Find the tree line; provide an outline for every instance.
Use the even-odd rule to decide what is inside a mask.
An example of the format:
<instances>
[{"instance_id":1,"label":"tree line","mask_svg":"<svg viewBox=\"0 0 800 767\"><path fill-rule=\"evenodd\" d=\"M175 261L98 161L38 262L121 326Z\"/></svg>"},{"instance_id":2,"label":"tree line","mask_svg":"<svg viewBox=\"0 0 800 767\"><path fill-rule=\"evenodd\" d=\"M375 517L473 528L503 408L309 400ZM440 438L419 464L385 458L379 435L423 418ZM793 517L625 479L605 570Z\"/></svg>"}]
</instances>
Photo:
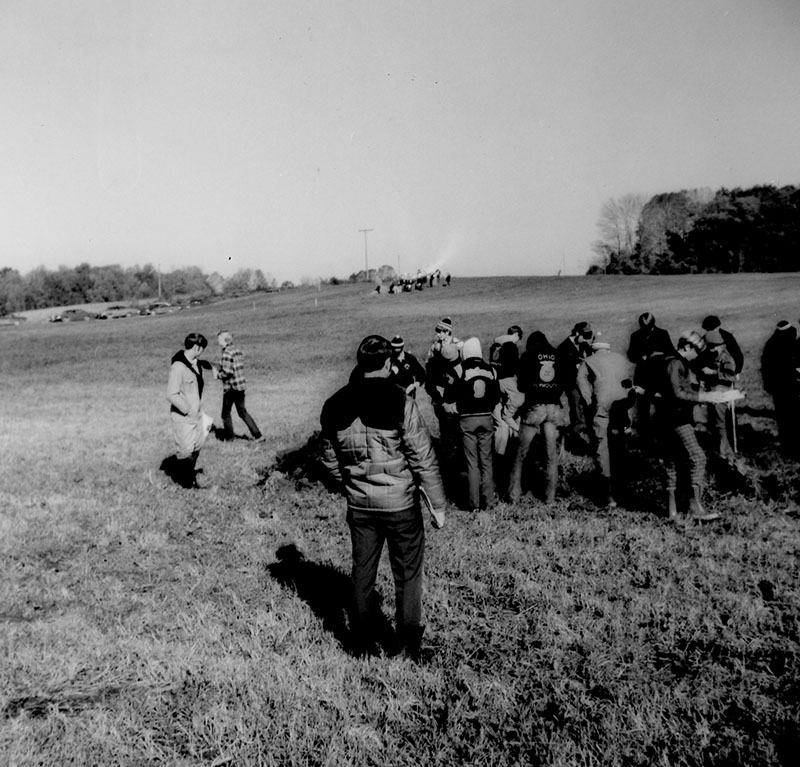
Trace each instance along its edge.
<instances>
[{"instance_id":1,"label":"tree line","mask_svg":"<svg viewBox=\"0 0 800 767\"><path fill-rule=\"evenodd\" d=\"M197 267L189 267L161 273L151 265L124 268L118 265L96 266L83 263L75 267L62 266L55 270L40 267L25 275L8 267L0 269L0 315L34 309L81 304L117 302L139 302L160 297L166 300L205 298L215 295L240 295L244 293L278 288L274 278L258 269L241 269L226 279L215 272L207 276ZM285 282L281 288L294 287L291 283Z\"/></svg>"},{"instance_id":2,"label":"tree line","mask_svg":"<svg viewBox=\"0 0 800 767\"><path fill-rule=\"evenodd\" d=\"M603 205L598 222L599 238L592 247L598 258L588 269L588 274L651 274L773 272L800 270L800 187L761 185L745 189L696 189L658 194L650 198L632 194L608 201Z\"/></svg>"}]
</instances>

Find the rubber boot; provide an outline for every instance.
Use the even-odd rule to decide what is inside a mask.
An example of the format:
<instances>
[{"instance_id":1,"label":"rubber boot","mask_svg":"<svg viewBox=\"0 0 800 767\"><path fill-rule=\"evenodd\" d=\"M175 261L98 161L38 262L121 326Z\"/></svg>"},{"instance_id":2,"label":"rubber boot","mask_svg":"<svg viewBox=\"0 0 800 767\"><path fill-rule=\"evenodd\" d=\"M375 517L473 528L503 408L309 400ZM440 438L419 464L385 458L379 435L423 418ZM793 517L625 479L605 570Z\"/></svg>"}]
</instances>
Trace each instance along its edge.
<instances>
[{"instance_id":1,"label":"rubber boot","mask_svg":"<svg viewBox=\"0 0 800 767\"><path fill-rule=\"evenodd\" d=\"M706 512L702 504L702 488L698 485L692 485L692 495L689 501L689 518L693 521L703 522L708 521L713 521L719 518L720 514Z\"/></svg>"},{"instance_id":2,"label":"rubber boot","mask_svg":"<svg viewBox=\"0 0 800 767\"><path fill-rule=\"evenodd\" d=\"M174 481L183 488L189 489L195 487L195 477L194 462L191 457L183 459L176 459L175 464L175 468L173 476Z\"/></svg>"}]
</instances>

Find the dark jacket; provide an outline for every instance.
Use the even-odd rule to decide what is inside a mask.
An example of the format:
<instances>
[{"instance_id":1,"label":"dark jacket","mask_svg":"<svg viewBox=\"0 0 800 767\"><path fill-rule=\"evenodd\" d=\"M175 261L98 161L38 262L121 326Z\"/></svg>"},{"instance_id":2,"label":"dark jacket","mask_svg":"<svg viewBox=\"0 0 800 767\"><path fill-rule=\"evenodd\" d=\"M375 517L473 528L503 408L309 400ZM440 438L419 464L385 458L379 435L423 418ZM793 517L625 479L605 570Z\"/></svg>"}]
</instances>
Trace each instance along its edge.
<instances>
[{"instance_id":1,"label":"dark jacket","mask_svg":"<svg viewBox=\"0 0 800 767\"><path fill-rule=\"evenodd\" d=\"M536 330L527 338L526 349L521 358L518 369L518 388L525 397L525 409L542 404L558 404L565 388L563 371L558 358L558 353L547 340L544 334ZM570 360L569 365L574 364Z\"/></svg>"},{"instance_id":2,"label":"dark jacket","mask_svg":"<svg viewBox=\"0 0 800 767\"><path fill-rule=\"evenodd\" d=\"M732 333L720 327L718 330L724 342L728 352L734 360L735 368L735 373L738 375L742 371L744 363L744 355L738 343Z\"/></svg>"},{"instance_id":3,"label":"dark jacket","mask_svg":"<svg viewBox=\"0 0 800 767\"><path fill-rule=\"evenodd\" d=\"M631 334L627 355L628 359L637 365L643 362L654 352L660 352L666 355L674 355L676 351L667 330L654 325L650 327L640 328Z\"/></svg>"},{"instance_id":4,"label":"dark jacket","mask_svg":"<svg viewBox=\"0 0 800 767\"><path fill-rule=\"evenodd\" d=\"M790 327L784 330L776 330L765 344L761 358L761 372L764 390L772 396L783 396L797 391L797 373L796 368L799 362L797 352L797 333L796 328Z\"/></svg>"},{"instance_id":5,"label":"dark jacket","mask_svg":"<svg viewBox=\"0 0 800 767\"><path fill-rule=\"evenodd\" d=\"M395 381L401 388L406 389L414 383L423 384L426 377L425 370L421 364L414 356L407 352L403 352L402 360L397 356L393 356L391 362L391 370L390 379Z\"/></svg>"},{"instance_id":6,"label":"dark jacket","mask_svg":"<svg viewBox=\"0 0 800 767\"><path fill-rule=\"evenodd\" d=\"M434 508L445 507L445 498L437 463L428 432L422 420L415 400L407 397L401 388L387 378L361 378L353 380L327 400L322 409L323 465L333 479L339 482L351 509L374 512L396 512L413 508L419 503L417 486L425 490Z\"/></svg>"},{"instance_id":7,"label":"dark jacket","mask_svg":"<svg viewBox=\"0 0 800 767\"><path fill-rule=\"evenodd\" d=\"M570 335L556 349L556 360L560 369L561 380L565 389L574 389L577 385L577 375L578 369L582 361L592 353L591 344L579 341L577 347Z\"/></svg>"},{"instance_id":8,"label":"dark jacket","mask_svg":"<svg viewBox=\"0 0 800 767\"><path fill-rule=\"evenodd\" d=\"M452 392L451 399L455 402L457 410L460 416L480 415L490 415L500 400L500 390L495 370L488 362L478 357L469 357L461 363L460 372Z\"/></svg>"},{"instance_id":9,"label":"dark jacket","mask_svg":"<svg viewBox=\"0 0 800 767\"><path fill-rule=\"evenodd\" d=\"M694 405L700 401L696 379L687 362L678 354L663 356L659 355L654 363L659 368L652 370L656 393L660 396L657 400L657 414L664 427L688 425L694 425Z\"/></svg>"}]
</instances>

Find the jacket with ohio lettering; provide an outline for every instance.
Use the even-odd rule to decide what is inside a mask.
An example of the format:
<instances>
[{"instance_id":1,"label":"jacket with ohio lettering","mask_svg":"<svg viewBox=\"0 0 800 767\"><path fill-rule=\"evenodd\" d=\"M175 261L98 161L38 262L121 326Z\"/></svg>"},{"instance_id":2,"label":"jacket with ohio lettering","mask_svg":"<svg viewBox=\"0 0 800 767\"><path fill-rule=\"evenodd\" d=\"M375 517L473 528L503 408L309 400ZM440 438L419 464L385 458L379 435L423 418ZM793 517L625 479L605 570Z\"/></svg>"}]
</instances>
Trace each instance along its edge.
<instances>
[{"instance_id":1,"label":"jacket with ohio lettering","mask_svg":"<svg viewBox=\"0 0 800 767\"><path fill-rule=\"evenodd\" d=\"M565 387L563 368L557 358L557 352L541 331L534 331L527 339L526 350L521 357L518 372L518 388L525 396L525 404L527 408L543 404L558 404Z\"/></svg>"},{"instance_id":2,"label":"jacket with ohio lettering","mask_svg":"<svg viewBox=\"0 0 800 767\"><path fill-rule=\"evenodd\" d=\"M459 414L463 416L491 414L500 399L500 390L496 373L493 367L482 358L480 343L477 338L469 338L464 344L462 349L463 361L461 365L461 371L453 388L452 396Z\"/></svg>"}]
</instances>

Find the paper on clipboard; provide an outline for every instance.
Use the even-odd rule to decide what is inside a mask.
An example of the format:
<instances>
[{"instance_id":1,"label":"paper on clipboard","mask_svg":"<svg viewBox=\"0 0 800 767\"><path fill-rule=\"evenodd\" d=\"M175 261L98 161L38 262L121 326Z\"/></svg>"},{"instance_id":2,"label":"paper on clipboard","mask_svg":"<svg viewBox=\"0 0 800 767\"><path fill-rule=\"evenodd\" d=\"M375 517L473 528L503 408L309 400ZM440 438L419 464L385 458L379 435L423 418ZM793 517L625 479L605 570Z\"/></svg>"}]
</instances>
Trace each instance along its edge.
<instances>
[{"instance_id":1,"label":"paper on clipboard","mask_svg":"<svg viewBox=\"0 0 800 767\"><path fill-rule=\"evenodd\" d=\"M418 488L421 500L423 505L430 515L432 526L436 529L442 529L445 523L445 513L443 509L439 511L435 510L426 491L420 486Z\"/></svg>"}]
</instances>

